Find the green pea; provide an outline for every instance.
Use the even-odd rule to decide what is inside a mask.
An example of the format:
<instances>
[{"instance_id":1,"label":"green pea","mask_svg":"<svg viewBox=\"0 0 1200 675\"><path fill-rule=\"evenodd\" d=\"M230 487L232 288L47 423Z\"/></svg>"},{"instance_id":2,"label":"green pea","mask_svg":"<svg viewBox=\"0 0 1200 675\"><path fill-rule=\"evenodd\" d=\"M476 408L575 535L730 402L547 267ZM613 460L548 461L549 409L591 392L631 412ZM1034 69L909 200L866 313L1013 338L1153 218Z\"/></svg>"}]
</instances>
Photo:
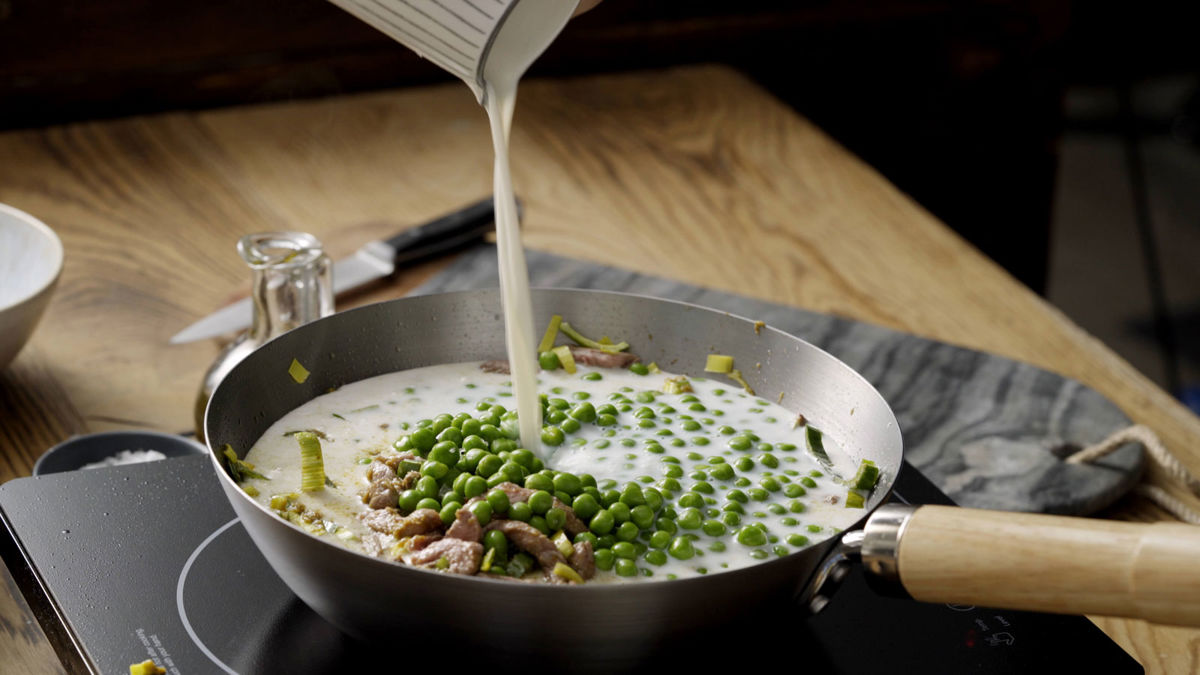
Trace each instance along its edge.
<instances>
[{"instance_id":1,"label":"green pea","mask_svg":"<svg viewBox=\"0 0 1200 675\"><path fill-rule=\"evenodd\" d=\"M740 502L732 501L728 501L721 506L721 511L726 512L731 512L739 514L745 514L745 510Z\"/></svg>"},{"instance_id":2,"label":"green pea","mask_svg":"<svg viewBox=\"0 0 1200 675\"><path fill-rule=\"evenodd\" d=\"M742 476L737 478L733 483L736 487L743 488L750 486L752 483L750 479L746 477Z\"/></svg>"},{"instance_id":3,"label":"green pea","mask_svg":"<svg viewBox=\"0 0 1200 675\"><path fill-rule=\"evenodd\" d=\"M581 422L588 423L593 422L597 416L596 408L590 403L584 402L578 404L571 409L569 413L570 417Z\"/></svg>"},{"instance_id":4,"label":"green pea","mask_svg":"<svg viewBox=\"0 0 1200 675\"><path fill-rule=\"evenodd\" d=\"M730 527L735 527L741 523L741 517L737 512L727 511L721 514L720 520L726 525Z\"/></svg>"},{"instance_id":5,"label":"green pea","mask_svg":"<svg viewBox=\"0 0 1200 675\"><path fill-rule=\"evenodd\" d=\"M582 379L590 381L598 381L604 378L599 372L590 372L583 375Z\"/></svg>"},{"instance_id":6,"label":"green pea","mask_svg":"<svg viewBox=\"0 0 1200 675\"><path fill-rule=\"evenodd\" d=\"M600 504L591 494L585 493L574 498L571 505L577 516L586 522L601 510Z\"/></svg>"},{"instance_id":7,"label":"green pea","mask_svg":"<svg viewBox=\"0 0 1200 675\"><path fill-rule=\"evenodd\" d=\"M755 466L755 461L748 457L740 457L735 464L736 468L741 471L751 471Z\"/></svg>"},{"instance_id":8,"label":"green pea","mask_svg":"<svg viewBox=\"0 0 1200 675\"><path fill-rule=\"evenodd\" d=\"M660 529L651 534L649 541L649 545L653 548L658 549L665 549L670 544L671 538L671 533Z\"/></svg>"},{"instance_id":9,"label":"green pea","mask_svg":"<svg viewBox=\"0 0 1200 675\"><path fill-rule=\"evenodd\" d=\"M557 531L562 529L565 525L567 517L565 511L556 507L551 507L544 515L547 525L551 531Z\"/></svg>"},{"instance_id":10,"label":"green pea","mask_svg":"<svg viewBox=\"0 0 1200 675\"><path fill-rule=\"evenodd\" d=\"M815 488L818 484L811 478L806 476L800 479L800 482L805 486L809 488Z\"/></svg>"},{"instance_id":11,"label":"green pea","mask_svg":"<svg viewBox=\"0 0 1200 675\"><path fill-rule=\"evenodd\" d=\"M681 560L687 560L692 558L695 554L694 548L690 539L682 536L673 539L668 549L671 556Z\"/></svg>"},{"instance_id":12,"label":"green pea","mask_svg":"<svg viewBox=\"0 0 1200 675\"><path fill-rule=\"evenodd\" d=\"M685 420L680 425L683 430L690 432L700 430L702 425L698 422L694 420Z\"/></svg>"},{"instance_id":13,"label":"green pea","mask_svg":"<svg viewBox=\"0 0 1200 675\"><path fill-rule=\"evenodd\" d=\"M409 437L412 445L418 455L424 455L432 448L437 441L435 432L431 429L427 427L422 427L413 432Z\"/></svg>"},{"instance_id":14,"label":"green pea","mask_svg":"<svg viewBox=\"0 0 1200 675\"><path fill-rule=\"evenodd\" d=\"M794 518L790 517L786 517L780 520L783 525L791 527L797 525L798 521Z\"/></svg>"},{"instance_id":15,"label":"green pea","mask_svg":"<svg viewBox=\"0 0 1200 675\"><path fill-rule=\"evenodd\" d=\"M616 542L616 538L611 533L606 535L602 535L598 537L597 544L598 548L605 548L610 549Z\"/></svg>"},{"instance_id":16,"label":"green pea","mask_svg":"<svg viewBox=\"0 0 1200 675\"><path fill-rule=\"evenodd\" d=\"M523 522L529 522L533 514L531 507L525 502L517 502L511 504L508 513L509 518Z\"/></svg>"},{"instance_id":17,"label":"green pea","mask_svg":"<svg viewBox=\"0 0 1200 675\"><path fill-rule=\"evenodd\" d=\"M579 543L588 542L592 545L593 551L597 548L598 538L597 536L589 531L584 531L576 535L574 539L574 543L579 544Z\"/></svg>"},{"instance_id":18,"label":"green pea","mask_svg":"<svg viewBox=\"0 0 1200 675\"><path fill-rule=\"evenodd\" d=\"M458 447L462 443L464 436L460 429L450 426L437 435L437 439L440 443L450 443L452 447Z\"/></svg>"},{"instance_id":19,"label":"green pea","mask_svg":"<svg viewBox=\"0 0 1200 675\"><path fill-rule=\"evenodd\" d=\"M631 521L626 521L618 526L615 535L618 540L630 542L637 538L639 531L638 525Z\"/></svg>"},{"instance_id":20,"label":"green pea","mask_svg":"<svg viewBox=\"0 0 1200 675\"><path fill-rule=\"evenodd\" d=\"M692 443L698 446L705 446L709 445L710 441L707 437L703 436L699 436L692 439Z\"/></svg>"},{"instance_id":21,"label":"green pea","mask_svg":"<svg viewBox=\"0 0 1200 675\"><path fill-rule=\"evenodd\" d=\"M613 545L612 550L617 557L631 560L635 558L637 554L636 549L633 544L627 541L620 541Z\"/></svg>"},{"instance_id":22,"label":"green pea","mask_svg":"<svg viewBox=\"0 0 1200 675\"><path fill-rule=\"evenodd\" d=\"M494 513L506 513L510 507L510 500L506 492L500 489L494 489L487 493L486 500L490 505Z\"/></svg>"},{"instance_id":23,"label":"green pea","mask_svg":"<svg viewBox=\"0 0 1200 675\"><path fill-rule=\"evenodd\" d=\"M732 489L726 493L726 499L742 503L748 502L749 498L744 492L738 489Z\"/></svg>"},{"instance_id":24,"label":"green pea","mask_svg":"<svg viewBox=\"0 0 1200 675\"><path fill-rule=\"evenodd\" d=\"M770 453L763 453L758 456L757 459L759 463L770 468L777 468L779 465L779 459Z\"/></svg>"},{"instance_id":25,"label":"green pea","mask_svg":"<svg viewBox=\"0 0 1200 675\"><path fill-rule=\"evenodd\" d=\"M502 465L497 474L503 477L502 479L519 485L526 475L526 469L519 464L513 461L507 461Z\"/></svg>"},{"instance_id":26,"label":"green pea","mask_svg":"<svg viewBox=\"0 0 1200 675\"><path fill-rule=\"evenodd\" d=\"M416 491L422 498L433 497L437 494L439 487L437 479L432 476L427 475L423 475L417 482L415 486Z\"/></svg>"},{"instance_id":27,"label":"green pea","mask_svg":"<svg viewBox=\"0 0 1200 675\"><path fill-rule=\"evenodd\" d=\"M638 528L644 530L650 528L654 521L654 511L647 505L637 505L631 509L631 522Z\"/></svg>"},{"instance_id":28,"label":"green pea","mask_svg":"<svg viewBox=\"0 0 1200 675\"><path fill-rule=\"evenodd\" d=\"M549 371L558 369L561 365L560 359L556 353L548 350L540 353L538 357L538 362L541 369Z\"/></svg>"},{"instance_id":29,"label":"green pea","mask_svg":"<svg viewBox=\"0 0 1200 675\"><path fill-rule=\"evenodd\" d=\"M719 464L709 469L709 474L715 479L723 481L732 479L735 475L734 467L728 464Z\"/></svg>"},{"instance_id":30,"label":"green pea","mask_svg":"<svg viewBox=\"0 0 1200 675\"><path fill-rule=\"evenodd\" d=\"M544 517L539 515L532 515L529 521L529 524L541 532L546 535L550 535L551 531Z\"/></svg>"},{"instance_id":31,"label":"green pea","mask_svg":"<svg viewBox=\"0 0 1200 675\"><path fill-rule=\"evenodd\" d=\"M458 449L452 444L448 442L440 442L434 446L428 455L429 459L422 468L422 473L429 475L435 475L435 477L441 477L432 473L432 469L427 471L426 467L431 464L441 464L448 469L458 463L459 455ZM446 474L442 472L443 477Z\"/></svg>"},{"instance_id":32,"label":"green pea","mask_svg":"<svg viewBox=\"0 0 1200 675\"><path fill-rule=\"evenodd\" d=\"M717 429L718 433L725 435L732 435L735 433L735 429L727 425L723 425Z\"/></svg>"},{"instance_id":33,"label":"green pea","mask_svg":"<svg viewBox=\"0 0 1200 675\"><path fill-rule=\"evenodd\" d=\"M543 427L541 434L541 439L544 444L550 446L559 446L564 442L565 438L563 430L557 426L549 425Z\"/></svg>"},{"instance_id":34,"label":"green pea","mask_svg":"<svg viewBox=\"0 0 1200 675\"><path fill-rule=\"evenodd\" d=\"M620 501L628 506L633 507L646 504L646 500L642 488L636 483L631 482L626 484L621 494Z\"/></svg>"},{"instance_id":35,"label":"green pea","mask_svg":"<svg viewBox=\"0 0 1200 675\"><path fill-rule=\"evenodd\" d=\"M809 532L816 533L821 531L821 525L811 524L805 527Z\"/></svg>"},{"instance_id":36,"label":"green pea","mask_svg":"<svg viewBox=\"0 0 1200 675\"><path fill-rule=\"evenodd\" d=\"M631 364L628 369L632 372L639 375L649 375L649 369L646 365L639 362L634 362L636 363Z\"/></svg>"},{"instance_id":37,"label":"green pea","mask_svg":"<svg viewBox=\"0 0 1200 675\"><path fill-rule=\"evenodd\" d=\"M653 511L657 512L663 503L663 495L658 489L651 487L643 488L643 494L646 501L646 505Z\"/></svg>"},{"instance_id":38,"label":"green pea","mask_svg":"<svg viewBox=\"0 0 1200 675\"><path fill-rule=\"evenodd\" d=\"M514 450L519 447L516 440L505 437L501 437L491 441L489 447L492 453L497 455L501 452Z\"/></svg>"},{"instance_id":39,"label":"green pea","mask_svg":"<svg viewBox=\"0 0 1200 675\"><path fill-rule=\"evenodd\" d=\"M766 476L759 480L759 483L761 487L769 491L775 492L781 490L782 486L778 480L771 476Z\"/></svg>"},{"instance_id":40,"label":"green pea","mask_svg":"<svg viewBox=\"0 0 1200 675\"><path fill-rule=\"evenodd\" d=\"M553 506L553 498L550 493L544 490L537 490L528 497L527 502L534 513L539 515L544 514Z\"/></svg>"},{"instance_id":41,"label":"green pea","mask_svg":"<svg viewBox=\"0 0 1200 675\"><path fill-rule=\"evenodd\" d=\"M644 403L650 403L654 401L656 397L655 393L651 391L640 391L635 394L634 399L639 402Z\"/></svg>"},{"instance_id":42,"label":"green pea","mask_svg":"<svg viewBox=\"0 0 1200 675\"><path fill-rule=\"evenodd\" d=\"M417 503L422 499L422 495L412 488L401 492L398 501L398 506L401 511L410 512L416 509Z\"/></svg>"},{"instance_id":43,"label":"green pea","mask_svg":"<svg viewBox=\"0 0 1200 675\"><path fill-rule=\"evenodd\" d=\"M631 517L631 510L629 506L622 502L618 501L607 508L608 511L613 518L615 523L619 524L629 521Z\"/></svg>"},{"instance_id":44,"label":"green pea","mask_svg":"<svg viewBox=\"0 0 1200 675\"><path fill-rule=\"evenodd\" d=\"M502 434L499 428L500 421L497 416L484 416L478 435L489 443L501 437Z\"/></svg>"},{"instance_id":45,"label":"green pea","mask_svg":"<svg viewBox=\"0 0 1200 675\"><path fill-rule=\"evenodd\" d=\"M589 523L589 529L594 533L598 535L606 535L614 529L616 523L611 513L606 510L599 510L592 518Z\"/></svg>"},{"instance_id":46,"label":"green pea","mask_svg":"<svg viewBox=\"0 0 1200 675\"><path fill-rule=\"evenodd\" d=\"M747 491L748 495L755 501L764 501L768 499L770 495L766 489L760 488L752 488Z\"/></svg>"},{"instance_id":47,"label":"green pea","mask_svg":"<svg viewBox=\"0 0 1200 675\"><path fill-rule=\"evenodd\" d=\"M792 534L787 537L787 541L791 546L801 547L806 546L809 540L806 536L798 534Z\"/></svg>"},{"instance_id":48,"label":"green pea","mask_svg":"<svg viewBox=\"0 0 1200 675\"><path fill-rule=\"evenodd\" d=\"M441 504L435 498L429 497L421 498L415 506L416 509L428 509L438 511L442 508Z\"/></svg>"},{"instance_id":49,"label":"green pea","mask_svg":"<svg viewBox=\"0 0 1200 675\"><path fill-rule=\"evenodd\" d=\"M652 550L647 552L646 552L643 558L646 562L656 566L661 566L667 562L667 554L661 550Z\"/></svg>"},{"instance_id":50,"label":"green pea","mask_svg":"<svg viewBox=\"0 0 1200 675\"><path fill-rule=\"evenodd\" d=\"M606 489L602 492L600 501L603 507L607 508L618 502L620 498L620 493L614 489Z\"/></svg>"},{"instance_id":51,"label":"green pea","mask_svg":"<svg viewBox=\"0 0 1200 675\"><path fill-rule=\"evenodd\" d=\"M678 501L679 507L689 508L702 507L705 505L704 498L699 494L692 492L688 492L681 496Z\"/></svg>"},{"instance_id":52,"label":"green pea","mask_svg":"<svg viewBox=\"0 0 1200 675\"><path fill-rule=\"evenodd\" d=\"M466 437L465 437L462 443L462 448L464 451L477 450L488 450L489 444L487 440L479 435L471 435Z\"/></svg>"},{"instance_id":53,"label":"green pea","mask_svg":"<svg viewBox=\"0 0 1200 675\"><path fill-rule=\"evenodd\" d=\"M484 500L473 503L468 508L472 515L473 513L481 525L487 525L491 520L493 513L493 507L488 501Z\"/></svg>"},{"instance_id":54,"label":"green pea","mask_svg":"<svg viewBox=\"0 0 1200 675\"><path fill-rule=\"evenodd\" d=\"M477 435L482 427L481 421L472 417L466 416L458 427L464 439L472 435Z\"/></svg>"},{"instance_id":55,"label":"green pea","mask_svg":"<svg viewBox=\"0 0 1200 675\"><path fill-rule=\"evenodd\" d=\"M726 445L731 449L741 451L749 450L751 446L751 441L750 441L744 437L739 436L731 439Z\"/></svg>"},{"instance_id":56,"label":"green pea","mask_svg":"<svg viewBox=\"0 0 1200 675\"><path fill-rule=\"evenodd\" d=\"M680 466L673 464L669 464L663 467L664 475L671 478L678 478L684 476L684 470Z\"/></svg>"},{"instance_id":57,"label":"green pea","mask_svg":"<svg viewBox=\"0 0 1200 675\"><path fill-rule=\"evenodd\" d=\"M597 569L605 571L612 570L616 557L611 549L599 549L594 552L594 559Z\"/></svg>"},{"instance_id":58,"label":"green pea","mask_svg":"<svg viewBox=\"0 0 1200 675\"><path fill-rule=\"evenodd\" d=\"M443 503L439 514L443 524L445 525L449 525L456 519L456 513L462 506L461 502L454 501Z\"/></svg>"},{"instance_id":59,"label":"green pea","mask_svg":"<svg viewBox=\"0 0 1200 675\"><path fill-rule=\"evenodd\" d=\"M613 426L617 424L617 420L614 414L599 414L596 419L595 423L599 426L605 427L608 426Z\"/></svg>"},{"instance_id":60,"label":"green pea","mask_svg":"<svg viewBox=\"0 0 1200 675\"><path fill-rule=\"evenodd\" d=\"M656 526L659 530L666 531L669 535L673 535L678 531L678 527L674 519L666 517L659 517L656 522Z\"/></svg>"},{"instance_id":61,"label":"green pea","mask_svg":"<svg viewBox=\"0 0 1200 675\"><path fill-rule=\"evenodd\" d=\"M691 486L692 491L707 494L713 494L715 491L711 484L703 480L699 480Z\"/></svg>"},{"instance_id":62,"label":"green pea","mask_svg":"<svg viewBox=\"0 0 1200 675\"><path fill-rule=\"evenodd\" d=\"M496 530L492 530L485 533L483 539L483 543L485 550L490 549L495 549L497 557L507 557L508 551L508 542L503 532Z\"/></svg>"},{"instance_id":63,"label":"green pea","mask_svg":"<svg viewBox=\"0 0 1200 675\"><path fill-rule=\"evenodd\" d=\"M479 476L472 476L468 474L462 474L468 476L463 485L462 493L466 500L483 494L486 490L487 486L486 480Z\"/></svg>"},{"instance_id":64,"label":"green pea","mask_svg":"<svg viewBox=\"0 0 1200 675\"><path fill-rule=\"evenodd\" d=\"M793 513L801 513L806 511L806 507L804 503L798 500L794 500L788 503L788 510Z\"/></svg>"},{"instance_id":65,"label":"green pea","mask_svg":"<svg viewBox=\"0 0 1200 675\"><path fill-rule=\"evenodd\" d=\"M794 498L802 496L806 494L806 489L802 486L795 483L791 483L784 487L784 493L787 497Z\"/></svg>"},{"instance_id":66,"label":"green pea","mask_svg":"<svg viewBox=\"0 0 1200 675\"><path fill-rule=\"evenodd\" d=\"M701 527L703 520L703 516L700 511L694 508L687 508L682 511L676 523L683 529L697 529Z\"/></svg>"},{"instance_id":67,"label":"green pea","mask_svg":"<svg viewBox=\"0 0 1200 675\"><path fill-rule=\"evenodd\" d=\"M726 533L726 526L721 521L715 520L706 520L702 526L702 530L707 534L711 536L720 536Z\"/></svg>"},{"instance_id":68,"label":"green pea","mask_svg":"<svg viewBox=\"0 0 1200 675\"><path fill-rule=\"evenodd\" d=\"M770 504L768 507L768 511L773 514L777 515L781 515L787 512L787 509L783 505L779 504Z\"/></svg>"},{"instance_id":69,"label":"green pea","mask_svg":"<svg viewBox=\"0 0 1200 675\"><path fill-rule=\"evenodd\" d=\"M524 487L529 489L549 492L554 490L554 484L552 479L540 473L534 473L527 476L524 481Z\"/></svg>"},{"instance_id":70,"label":"green pea","mask_svg":"<svg viewBox=\"0 0 1200 675\"><path fill-rule=\"evenodd\" d=\"M766 545L766 534L756 526L747 526L738 530L736 537L738 542L743 545L752 547Z\"/></svg>"},{"instance_id":71,"label":"green pea","mask_svg":"<svg viewBox=\"0 0 1200 675\"><path fill-rule=\"evenodd\" d=\"M561 420L560 427L564 433L575 433L580 430L582 425L578 420L568 417L568 418Z\"/></svg>"},{"instance_id":72,"label":"green pea","mask_svg":"<svg viewBox=\"0 0 1200 675\"><path fill-rule=\"evenodd\" d=\"M632 577L638 575L638 569L635 562L632 560L617 557L615 563L615 571L618 576L627 577Z\"/></svg>"},{"instance_id":73,"label":"green pea","mask_svg":"<svg viewBox=\"0 0 1200 675\"><path fill-rule=\"evenodd\" d=\"M459 502L460 504L466 500L462 495L462 494L452 489L441 497L441 502L443 506L451 502Z\"/></svg>"},{"instance_id":74,"label":"green pea","mask_svg":"<svg viewBox=\"0 0 1200 675\"><path fill-rule=\"evenodd\" d=\"M485 457L481 459L476 469L476 473L481 477L488 478L494 474L504 465L504 461L499 457L493 454Z\"/></svg>"}]
</instances>

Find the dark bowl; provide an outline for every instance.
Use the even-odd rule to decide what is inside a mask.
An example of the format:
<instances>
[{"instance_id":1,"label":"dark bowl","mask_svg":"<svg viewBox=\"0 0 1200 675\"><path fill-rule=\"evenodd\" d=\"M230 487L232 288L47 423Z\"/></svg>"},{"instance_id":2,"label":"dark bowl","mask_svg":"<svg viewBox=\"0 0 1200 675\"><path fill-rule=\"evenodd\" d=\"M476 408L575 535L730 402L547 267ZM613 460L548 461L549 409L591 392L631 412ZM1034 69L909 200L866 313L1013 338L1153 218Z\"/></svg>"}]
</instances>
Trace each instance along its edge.
<instances>
[{"instance_id":1,"label":"dark bowl","mask_svg":"<svg viewBox=\"0 0 1200 675\"><path fill-rule=\"evenodd\" d=\"M168 458L191 455L204 454L208 451L204 446L193 439L166 433L138 430L120 430L75 436L51 448L40 457L33 468L33 476L77 470L87 464L100 461L124 450L156 450Z\"/></svg>"}]
</instances>

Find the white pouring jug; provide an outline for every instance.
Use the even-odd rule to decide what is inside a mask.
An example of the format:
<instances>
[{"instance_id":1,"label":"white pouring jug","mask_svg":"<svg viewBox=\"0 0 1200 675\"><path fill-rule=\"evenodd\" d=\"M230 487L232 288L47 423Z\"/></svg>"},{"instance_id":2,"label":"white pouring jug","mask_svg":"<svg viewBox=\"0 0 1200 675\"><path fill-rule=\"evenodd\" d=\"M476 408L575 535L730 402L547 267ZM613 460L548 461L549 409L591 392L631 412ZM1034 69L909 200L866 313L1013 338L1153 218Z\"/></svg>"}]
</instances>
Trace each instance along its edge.
<instances>
[{"instance_id":1,"label":"white pouring jug","mask_svg":"<svg viewBox=\"0 0 1200 675\"><path fill-rule=\"evenodd\" d=\"M487 82L500 89L515 88L516 82L534 60L545 50L566 24L578 5L578 0L330 0L335 4L393 38L467 83L482 105L486 102Z\"/></svg>"}]
</instances>

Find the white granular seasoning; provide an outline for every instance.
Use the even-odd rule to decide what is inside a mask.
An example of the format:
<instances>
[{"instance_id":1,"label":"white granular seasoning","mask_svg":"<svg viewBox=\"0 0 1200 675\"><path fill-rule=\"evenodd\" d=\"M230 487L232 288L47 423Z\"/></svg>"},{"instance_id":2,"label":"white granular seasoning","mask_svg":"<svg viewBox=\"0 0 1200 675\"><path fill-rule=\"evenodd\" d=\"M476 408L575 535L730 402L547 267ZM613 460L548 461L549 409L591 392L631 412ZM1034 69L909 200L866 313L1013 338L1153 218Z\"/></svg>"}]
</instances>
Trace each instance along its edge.
<instances>
[{"instance_id":1,"label":"white granular seasoning","mask_svg":"<svg viewBox=\"0 0 1200 675\"><path fill-rule=\"evenodd\" d=\"M120 465L140 463L165 459L166 455L155 450L136 449L138 450L123 450L102 460L83 465L81 469L92 469Z\"/></svg>"}]
</instances>

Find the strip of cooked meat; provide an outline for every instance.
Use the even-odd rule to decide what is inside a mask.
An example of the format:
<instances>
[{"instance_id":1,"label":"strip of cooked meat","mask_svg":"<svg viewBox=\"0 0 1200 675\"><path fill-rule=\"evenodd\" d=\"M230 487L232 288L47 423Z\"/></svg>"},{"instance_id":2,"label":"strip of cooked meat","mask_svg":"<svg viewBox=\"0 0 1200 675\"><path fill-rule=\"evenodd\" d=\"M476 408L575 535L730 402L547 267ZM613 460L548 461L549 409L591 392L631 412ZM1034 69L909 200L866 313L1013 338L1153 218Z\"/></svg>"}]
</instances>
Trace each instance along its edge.
<instances>
[{"instance_id":1,"label":"strip of cooked meat","mask_svg":"<svg viewBox=\"0 0 1200 675\"><path fill-rule=\"evenodd\" d=\"M609 352L602 350L577 346L569 346L572 356L577 363L600 368L625 368L641 359L635 355L627 352ZM481 363L480 368L483 372L505 374L510 374L510 365L507 360L492 360Z\"/></svg>"},{"instance_id":2,"label":"strip of cooked meat","mask_svg":"<svg viewBox=\"0 0 1200 675\"><path fill-rule=\"evenodd\" d=\"M446 538L454 538L466 541L473 541L477 542L481 540L483 533L483 529L475 515L465 507L457 510L455 514L455 520L450 526L446 533Z\"/></svg>"},{"instance_id":3,"label":"strip of cooked meat","mask_svg":"<svg viewBox=\"0 0 1200 675\"><path fill-rule=\"evenodd\" d=\"M586 540L574 544L574 551L568 560L568 564L585 580L590 579L595 575L595 562L593 548L591 542Z\"/></svg>"},{"instance_id":4,"label":"strip of cooked meat","mask_svg":"<svg viewBox=\"0 0 1200 675\"><path fill-rule=\"evenodd\" d=\"M627 352L610 352L585 347L571 346L569 348L572 356L577 363L602 368L625 368L641 359L635 355Z\"/></svg>"},{"instance_id":5,"label":"strip of cooked meat","mask_svg":"<svg viewBox=\"0 0 1200 675\"><path fill-rule=\"evenodd\" d=\"M437 530L442 526L441 518L437 511L430 509L418 509L408 516L402 516L393 508L370 510L360 516L364 523L373 530L399 538L419 534L423 534Z\"/></svg>"},{"instance_id":6,"label":"strip of cooked meat","mask_svg":"<svg viewBox=\"0 0 1200 675\"><path fill-rule=\"evenodd\" d=\"M474 574L478 571L483 553L483 546L479 543L450 538L445 538L431 544L408 557L411 564L429 567L436 567L439 561L444 559L448 566L444 569L450 573L461 574Z\"/></svg>"},{"instance_id":7,"label":"strip of cooked meat","mask_svg":"<svg viewBox=\"0 0 1200 675\"><path fill-rule=\"evenodd\" d=\"M553 542L533 526L517 520L500 520L489 523L485 530L500 530L517 547L532 555L547 572L552 571L556 563L563 563L567 561L558 550Z\"/></svg>"},{"instance_id":8,"label":"strip of cooked meat","mask_svg":"<svg viewBox=\"0 0 1200 675\"><path fill-rule=\"evenodd\" d=\"M503 374L510 374L510 366L507 360L493 360L483 362L480 366L480 368L483 372Z\"/></svg>"},{"instance_id":9,"label":"strip of cooked meat","mask_svg":"<svg viewBox=\"0 0 1200 675\"><path fill-rule=\"evenodd\" d=\"M375 461L380 461L392 469L394 473L398 473L399 463L406 460L411 461L419 461L420 459L417 455L411 452L405 452L403 453L382 455Z\"/></svg>"}]
</instances>

